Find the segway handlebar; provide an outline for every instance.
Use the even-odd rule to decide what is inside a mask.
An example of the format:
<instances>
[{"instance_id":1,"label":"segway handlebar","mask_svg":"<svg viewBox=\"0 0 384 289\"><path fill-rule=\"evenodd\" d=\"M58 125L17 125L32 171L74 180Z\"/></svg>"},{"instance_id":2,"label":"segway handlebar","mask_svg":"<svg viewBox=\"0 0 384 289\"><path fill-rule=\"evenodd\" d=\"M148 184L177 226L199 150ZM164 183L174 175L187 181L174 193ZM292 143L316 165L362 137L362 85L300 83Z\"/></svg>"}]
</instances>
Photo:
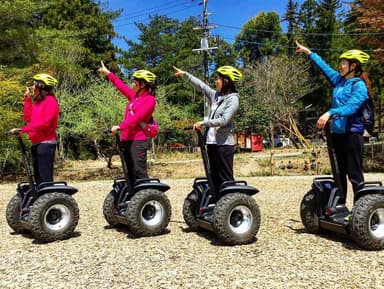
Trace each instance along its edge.
<instances>
[{"instance_id":1,"label":"segway handlebar","mask_svg":"<svg viewBox=\"0 0 384 289\"><path fill-rule=\"evenodd\" d=\"M102 132L105 134L111 134L112 133L112 129L106 129ZM120 131L120 129L117 130Z\"/></svg>"},{"instance_id":2,"label":"segway handlebar","mask_svg":"<svg viewBox=\"0 0 384 289\"><path fill-rule=\"evenodd\" d=\"M8 131L4 134L15 135L16 136L20 135L21 131L21 129L17 129L13 131Z\"/></svg>"},{"instance_id":3,"label":"segway handlebar","mask_svg":"<svg viewBox=\"0 0 384 289\"><path fill-rule=\"evenodd\" d=\"M192 126L188 126L183 129L187 131L194 130L196 131L198 138L198 145L200 146L204 145L204 140L203 135L201 131L202 130L197 129L193 129L195 128Z\"/></svg>"},{"instance_id":4,"label":"segway handlebar","mask_svg":"<svg viewBox=\"0 0 384 289\"><path fill-rule=\"evenodd\" d=\"M24 164L26 171L29 183L32 188L33 188L34 180L34 178L31 167L30 166L30 162L27 155L27 151L22 138L21 133L21 129L14 129L16 130L6 132L10 135L17 137L17 138L22 155Z\"/></svg>"}]
</instances>

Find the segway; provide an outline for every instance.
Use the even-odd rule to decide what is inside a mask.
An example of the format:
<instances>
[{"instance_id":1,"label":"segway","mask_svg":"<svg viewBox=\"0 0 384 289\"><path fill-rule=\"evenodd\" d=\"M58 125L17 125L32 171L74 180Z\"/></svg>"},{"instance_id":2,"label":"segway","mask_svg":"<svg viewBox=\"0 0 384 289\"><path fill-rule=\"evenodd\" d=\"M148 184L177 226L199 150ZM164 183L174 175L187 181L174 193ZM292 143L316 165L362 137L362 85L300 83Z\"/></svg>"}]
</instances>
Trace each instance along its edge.
<instances>
[{"instance_id":1,"label":"segway","mask_svg":"<svg viewBox=\"0 0 384 289\"><path fill-rule=\"evenodd\" d=\"M210 165L207 152L202 133L200 130L195 130L198 138L198 145L200 149L206 177L196 178L193 183L192 190L187 196L183 205L183 216L186 223L190 229L195 230L200 228L214 232L218 239L222 242L229 245L237 245L249 243L253 241L259 229L261 220L260 211L258 205L252 196L259 192L257 189L251 186L247 185L246 181L229 181L225 182L218 188L215 187L211 173ZM192 126L184 129L187 130L193 130Z\"/></svg>"},{"instance_id":2,"label":"segway","mask_svg":"<svg viewBox=\"0 0 384 289\"><path fill-rule=\"evenodd\" d=\"M345 196L341 186L341 182L338 164L331 136L330 125L327 123L324 129L327 143L328 151L333 177L316 177L313 181L312 187L310 191L306 193L301 203L300 212L302 222L307 232L316 234L328 231L336 232L350 236L361 247L368 250L379 250L384 248L384 188L381 181L365 182L359 184L353 202L353 207L350 212L344 204L340 204L339 200Z\"/></svg>"},{"instance_id":3,"label":"segway","mask_svg":"<svg viewBox=\"0 0 384 289\"><path fill-rule=\"evenodd\" d=\"M18 131L14 133L16 135L22 154L28 181L19 183L16 190L16 194L10 201L7 206L6 213L6 219L9 226L17 233L26 233L31 232L36 239L45 242L49 242L66 239L70 237L78 224L79 216L79 209L75 199L71 196L76 193L77 189L71 186L68 186L66 182L46 182L37 184L31 169L30 163L23 140Z\"/></svg>"},{"instance_id":4,"label":"segway","mask_svg":"<svg viewBox=\"0 0 384 289\"><path fill-rule=\"evenodd\" d=\"M165 194L170 188L167 184L161 183L159 179L150 178L146 179L138 179L132 187L128 172L128 168L123 155L119 134L116 134L116 143L122 165L124 176L115 178L110 192L105 198L103 206L103 213L106 220L109 225L116 228L122 225L127 227L130 232L139 237L157 235L163 232L168 225L171 217L171 205L169 199Z\"/></svg>"}]
</instances>

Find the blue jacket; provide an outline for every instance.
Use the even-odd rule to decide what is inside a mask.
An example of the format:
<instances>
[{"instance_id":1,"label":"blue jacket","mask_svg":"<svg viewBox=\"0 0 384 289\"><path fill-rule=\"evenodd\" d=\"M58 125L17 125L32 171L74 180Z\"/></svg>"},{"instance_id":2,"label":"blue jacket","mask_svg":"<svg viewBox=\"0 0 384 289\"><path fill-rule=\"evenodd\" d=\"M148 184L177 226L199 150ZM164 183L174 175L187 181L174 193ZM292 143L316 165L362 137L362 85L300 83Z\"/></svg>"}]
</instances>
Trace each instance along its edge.
<instances>
[{"instance_id":1,"label":"blue jacket","mask_svg":"<svg viewBox=\"0 0 384 289\"><path fill-rule=\"evenodd\" d=\"M364 132L364 124L361 123L360 117L356 113L368 97L368 92L364 81L357 77L346 79L339 74L339 72L330 67L317 53L310 52L309 57L319 68L324 74L326 78L331 84L333 86L332 103L332 108L328 111L331 116L335 115L339 116L332 121L332 133L342 134L347 132L362 133Z\"/></svg>"}]
</instances>

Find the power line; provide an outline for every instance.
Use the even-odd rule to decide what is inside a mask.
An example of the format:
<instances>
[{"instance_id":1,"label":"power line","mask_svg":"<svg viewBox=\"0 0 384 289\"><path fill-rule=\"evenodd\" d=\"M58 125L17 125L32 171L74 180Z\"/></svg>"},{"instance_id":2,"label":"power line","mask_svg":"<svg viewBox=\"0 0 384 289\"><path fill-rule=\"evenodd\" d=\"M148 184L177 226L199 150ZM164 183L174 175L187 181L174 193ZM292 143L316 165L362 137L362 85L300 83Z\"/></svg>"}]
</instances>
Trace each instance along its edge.
<instances>
[{"instance_id":1,"label":"power line","mask_svg":"<svg viewBox=\"0 0 384 289\"><path fill-rule=\"evenodd\" d=\"M315 48L311 47L309 48L313 51L327 51L340 52L344 52L345 50L336 49L328 48ZM297 46L293 46L276 44L276 45L271 46L275 48L280 48L295 49L296 47ZM262 42L248 41L241 41L244 43L250 44L254 44L260 46L266 46L267 44ZM236 40L236 39L232 37L220 36L215 36L224 39ZM366 49L364 50L368 52L372 52L376 49Z\"/></svg>"},{"instance_id":2,"label":"power line","mask_svg":"<svg viewBox=\"0 0 384 289\"><path fill-rule=\"evenodd\" d=\"M358 32L352 33L325 33L308 32L304 33L300 33L303 35L325 36L333 35L344 36L384 36L384 33L379 32L363 33L356 33ZM258 29L251 29L248 31L255 32L270 33L274 34L277 33L286 34L288 33L283 33L279 31L268 30ZM244 28L233 26L223 24L213 23L215 25L219 27L228 28L239 30L241 31Z\"/></svg>"},{"instance_id":3,"label":"power line","mask_svg":"<svg viewBox=\"0 0 384 289\"><path fill-rule=\"evenodd\" d=\"M160 11L167 10L173 8L180 7L185 8L188 3L187 2L191 3L190 2L190 0L186 1L182 1L184 2L178 1L171 1L166 4L155 6L151 8L140 10L135 11L122 16L115 20L117 22L126 20L127 18L131 19L132 18L136 18L148 15L148 14L152 14L157 13Z\"/></svg>"},{"instance_id":4,"label":"power line","mask_svg":"<svg viewBox=\"0 0 384 289\"><path fill-rule=\"evenodd\" d=\"M142 19L139 19L135 21L133 21L126 23L121 23L117 25L114 25L115 28L123 27L131 25L135 25L133 24L138 23L148 20L150 15L147 15L147 17ZM183 11L183 12L188 9L195 8L195 6L193 5L187 5L189 6L185 6L180 9L175 10L171 11L168 11L167 14L168 15ZM155 14L157 13L152 13Z\"/></svg>"}]
</instances>

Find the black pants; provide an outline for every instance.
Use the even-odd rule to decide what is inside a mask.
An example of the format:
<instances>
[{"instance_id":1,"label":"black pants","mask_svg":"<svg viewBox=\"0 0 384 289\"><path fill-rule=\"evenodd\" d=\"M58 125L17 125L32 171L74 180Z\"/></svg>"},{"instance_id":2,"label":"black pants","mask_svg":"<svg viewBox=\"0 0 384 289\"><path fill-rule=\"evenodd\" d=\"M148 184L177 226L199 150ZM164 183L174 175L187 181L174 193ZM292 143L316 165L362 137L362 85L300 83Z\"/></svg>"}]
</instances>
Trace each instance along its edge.
<instances>
[{"instance_id":1,"label":"black pants","mask_svg":"<svg viewBox=\"0 0 384 289\"><path fill-rule=\"evenodd\" d=\"M53 180L54 161L56 148L56 143L42 143L36 144L31 146L32 164L34 172L35 181L38 185L43 182L52 182Z\"/></svg>"},{"instance_id":2,"label":"black pants","mask_svg":"<svg viewBox=\"0 0 384 289\"><path fill-rule=\"evenodd\" d=\"M233 165L234 151L234 147L230 145L213 145L207 144L207 151L210 164L211 171L212 177L217 190L223 182L228 181L234 181L233 172Z\"/></svg>"},{"instance_id":3,"label":"black pants","mask_svg":"<svg viewBox=\"0 0 384 289\"><path fill-rule=\"evenodd\" d=\"M346 202L347 196L347 175L350 182L351 182L354 193L357 191L357 187L360 183L364 181L363 170L363 162L364 142L362 134L347 133L349 134L332 134L332 139L339 167L341 183L342 190L344 191L345 195L344 203Z\"/></svg>"},{"instance_id":4,"label":"black pants","mask_svg":"<svg viewBox=\"0 0 384 289\"><path fill-rule=\"evenodd\" d=\"M148 178L147 169L147 141L121 141L122 151L127 168L128 172L128 176L132 187L133 187L137 179L141 179Z\"/></svg>"}]
</instances>

